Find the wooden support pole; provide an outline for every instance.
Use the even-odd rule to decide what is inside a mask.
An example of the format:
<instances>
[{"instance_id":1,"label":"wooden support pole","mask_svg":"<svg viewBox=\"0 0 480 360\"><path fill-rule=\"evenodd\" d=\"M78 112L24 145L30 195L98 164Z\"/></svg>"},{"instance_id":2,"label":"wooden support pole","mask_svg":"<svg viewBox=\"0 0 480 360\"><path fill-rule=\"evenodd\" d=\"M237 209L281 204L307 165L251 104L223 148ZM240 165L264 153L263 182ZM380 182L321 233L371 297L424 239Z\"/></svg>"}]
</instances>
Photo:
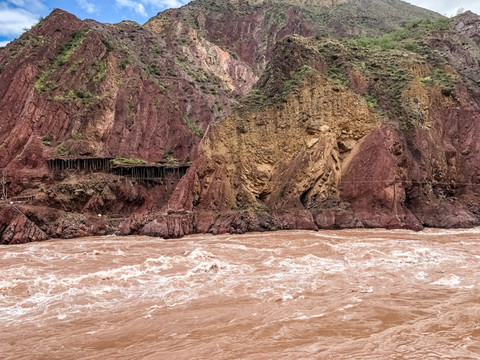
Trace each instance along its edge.
<instances>
[{"instance_id":1,"label":"wooden support pole","mask_svg":"<svg viewBox=\"0 0 480 360\"><path fill-rule=\"evenodd\" d=\"M2 190L3 198L6 200L8 200L8 192L7 185L5 179L5 169L3 169L2 172Z\"/></svg>"}]
</instances>

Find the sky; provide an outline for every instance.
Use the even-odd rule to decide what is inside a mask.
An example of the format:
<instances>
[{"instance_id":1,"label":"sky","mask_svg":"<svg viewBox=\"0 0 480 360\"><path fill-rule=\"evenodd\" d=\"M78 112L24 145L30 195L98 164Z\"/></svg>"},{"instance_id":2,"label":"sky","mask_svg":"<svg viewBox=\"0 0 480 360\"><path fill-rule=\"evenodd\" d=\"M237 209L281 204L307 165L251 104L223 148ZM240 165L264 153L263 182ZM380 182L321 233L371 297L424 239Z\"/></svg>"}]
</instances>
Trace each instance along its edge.
<instances>
[{"instance_id":1,"label":"sky","mask_svg":"<svg viewBox=\"0 0 480 360\"><path fill-rule=\"evenodd\" d=\"M115 23L125 20L133 20L142 24L159 12L168 8L177 7L187 4L190 0L71 0L0 0L0 47L4 46L10 41L22 34L25 30L37 23L40 17L45 17L55 8L60 8L74 14L82 19L89 18L108 23ZM436 11L447 16L454 16L460 8L480 14L480 0L408 0L413 4Z\"/></svg>"}]
</instances>

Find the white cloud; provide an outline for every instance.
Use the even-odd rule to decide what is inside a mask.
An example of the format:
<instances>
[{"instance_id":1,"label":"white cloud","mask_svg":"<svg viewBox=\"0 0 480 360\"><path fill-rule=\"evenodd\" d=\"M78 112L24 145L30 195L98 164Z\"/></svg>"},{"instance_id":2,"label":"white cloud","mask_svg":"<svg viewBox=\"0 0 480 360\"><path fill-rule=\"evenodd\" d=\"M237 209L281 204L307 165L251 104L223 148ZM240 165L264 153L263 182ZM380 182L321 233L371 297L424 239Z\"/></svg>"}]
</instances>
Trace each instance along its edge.
<instances>
[{"instance_id":1,"label":"white cloud","mask_svg":"<svg viewBox=\"0 0 480 360\"><path fill-rule=\"evenodd\" d=\"M415 5L433 10L442 14L449 16L456 15L458 9L463 8L466 10L470 10L480 15L480 2L477 0L459 0L455 1L447 0L406 0Z\"/></svg>"},{"instance_id":2,"label":"white cloud","mask_svg":"<svg viewBox=\"0 0 480 360\"><path fill-rule=\"evenodd\" d=\"M191 1L189 0L141 0L143 4L150 5L158 10L162 10L166 8L176 8L184 5Z\"/></svg>"},{"instance_id":3,"label":"white cloud","mask_svg":"<svg viewBox=\"0 0 480 360\"><path fill-rule=\"evenodd\" d=\"M0 47L3 47L7 45L10 41L0 41Z\"/></svg>"},{"instance_id":4,"label":"white cloud","mask_svg":"<svg viewBox=\"0 0 480 360\"><path fill-rule=\"evenodd\" d=\"M13 4L13 5L24 8L28 8L29 11L36 12L41 10L45 10L46 8L45 4L40 0L7 0L7 3Z\"/></svg>"},{"instance_id":5,"label":"white cloud","mask_svg":"<svg viewBox=\"0 0 480 360\"><path fill-rule=\"evenodd\" d=\"M0 5L0 36L15 36L19 35L24 32L24 28L29 28L33 25L38 22L38 18L39 16L23 9L10 7L6 3L2 2Z\"/></svg>"},{"instance_id":6,"label":"white cloud","mask_svg":"<svg viewBox=\"0 0 480 360\"><path fill-rule=\"evenodd\" d=\"M88 13L90 14L98 12L98 10L99 10L97 6L91 2L87 0L77 0L77 4Z\"/></svg>"},{"instance_id":7,"label":"white cloud","mask_svg":"<svg viewBox=\"0 0 480 360\"><path fill-rule=\"evenodd\" d=\"M130 0L115 0L116 5L121 8L128 8L134 10L137 14L142 16L144 17L148 17L148 15L143 4L139 2L137 2Z\"/></svg>"},{"instance_id":8,"label":"white cloud","mask_svg":"<svg viewBox=\"0 0 480 360\"><path fill-rule=\"evenodd\" d=\"M156 13L167 8L177 8L186 4L190 2L190 0L128 0L115 0L116 5L120 8L128 8L136 12L135 13L144 17L148 17L147 13L146 8L147 7Z\"/></svg>"}]
</instances>

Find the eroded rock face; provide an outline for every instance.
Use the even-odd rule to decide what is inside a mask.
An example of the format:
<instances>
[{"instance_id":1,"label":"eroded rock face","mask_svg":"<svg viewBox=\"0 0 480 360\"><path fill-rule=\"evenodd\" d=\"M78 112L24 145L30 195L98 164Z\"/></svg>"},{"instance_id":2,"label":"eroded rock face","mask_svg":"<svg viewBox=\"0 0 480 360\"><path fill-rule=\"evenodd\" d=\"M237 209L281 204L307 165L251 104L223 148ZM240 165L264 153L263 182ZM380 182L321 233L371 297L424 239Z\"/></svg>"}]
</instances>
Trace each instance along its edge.
<instances>
[{"instance_id":1,"label":"eroded rock face","mask_svg":"<svg viewBox=\"0 0 480 360\"><path fill-rule=\"evenodd\" d=\"M468 11L456 17L454 27L457 32L470 38L472 38L478 43L480 43L480 16L470 11Z\"/></svg>"},{"instance_id":2,"label":"eroded rock face","mask_svg":"<svg viewBox=\"0 0 480 360\"><path fill-rule=\"evenodd\" d=\"M160 13L146 24L153 27L162 26L174 17L196 28L207 39L234 53L261 74L272 57L275 44L284 38L295 34L307 37L327 37L340 38L356 36L375 36L396 30L407 22L420 18L434 18L439 14L419 8L402 1L368 0L358 0L354 1L342 0L218 0L214 2L207 0L196 0L177 10Z\"/></svg>"},{"instance_id":3,"label":"eroded rock face","mask_svg":"<svg viewBox=\"0 0 480 360\"><path fill-rule=\"evenodd\" d=\"M137 24L126 22L115 25L105 25L90 21L81 21L74 16L57 9L51 15L0 53L0 81L3 85L0 90L0 167L19 167L38 168L44 165L46 158L60 155L139 158L149 161L161 161L167 152L182 160L192 159L203 132L211 121L228 114L237 97L248 91L257 79L250 68L217 46L199 37L193 29L177 23L171 24L158 35Z\"/></svg>"},{"instance_id":4,"label":"eroded rock face","mask_svg":"<svg viewBox=\"0 0 480 360\"><path fill-rule=\"evenodd\" d=\"M37 241L43 241L49 239L49 237L22 213L17 208L9 206L0 208L0 244L6 245L11 244L11 245Z\"/></svg>"},{"instance_id":5,"label":"eroded rock face","mask_svg":"<svg viewBox=\"0 0 480 360\"><path fill-rule=\"evenodd\" d=\"M51 207L58 215L53 224L43 230L51 236L68 238L116 231L106 226L85 227L79 219L86 216L106 214L117 218L127 214L157 211L165 206L173 186L148 186L144 184L120 183L101 176L92 178L82 173L75 174L72 185L64 183L67 174L57 177L47 170L46 159L54 157L119 157L156 162L168 157L179 162L189 162L196 156L196 148L210 122L220 119L230 112L239 97L248 92L257 79L249 66L218 46L204 39L190 26L173 21L162 29L148 29L132 22L124 22L114 25L80 20L67 12L56 10L42 22L0 51L0 159L0 172L9 189L9 197L36 196L29 208L35 213L39 212L38 207ZM104 185L110 181L110 187Z\"/></svg>"},{"instance_id":6,"label":"eroded rock face","mask_svg":"<svg viewBox=\"0 0 480 360\"><path fill-rule=\"evenodd\" d=\"M247 208L251 215L268 212L275 219L299 211L309 211L317 228L375 227L420 229L424 226L449 227L473 226L480 223L475 205L479 200L477 173L480 163L478 147L480 142L477 127L480 122L480 107L460 74L447 64L425 64L413 53L410 59L398 52L383 53L383 57L404 80L393 83L398 87L392 89L389 77L397 78L396 74L386 74L384 79L378 78L378 69L384 68L373 55L362 72L356 65L358 54L352 56L348 49L332 43L322 44L315 63L311 44L299 38L292 38L293 42L301 43L311 55L303 60L309 69L298 87L285 97L272 103L264 98L265 106L255 107L247 103L224 121L211 127L203 143L201 153L170 199L170 207L190 211L213 209L218 212ZM258 82L266 87L257 89L256 98L271 91L271 80L263 78ZM293 78L291 69L279 68L287 84ZM232 220L229 226L244 231L246 222ZM391 99L394 90L402 100L392 107ZM444 81L430 81L429 74L440 78L439 72L444 72ZM362 76L361 80L340 84L349 77ZM335 50L335 57L346 57L332 62L329 47ZM341 65L344 77L332 72L332 65L337 70ZM365 97L365 91L379 97L372 106L372 95ZM452 79L453 90L448 87L445 79ZM277 221L273 219L271 229L277 229ZM272 78L281 79L282 75L273 73Z\"/></svg>"},{"instance_id":7,"label":"eroded rock face","mask_svg":"<svg viewBox=\"0 0 480 360\"><path fill-rule=\"evenodd\" d=\"M468 12L452 20L430 20L438 15L399 1L371 0L349 1L208 1L198 0L180 9L165 11L142 26L128 21L113 25L81 20L59 9L26 34L0 51L0 93L0 171L10 197L35 196L35 201L17 204L22 215L4 202L0 234L3 243L9 243L116 233L174 237L200 232L220 233L290 229L377 227L419 229L423 226L458 227L478 224L480 91L478 16ZM57 174L48 171L45 159L58 156L140 158L153 163L169 157L181 162L194 162L181 183L147 184L106 174L65 173ZM410 24L396 44L337 40L346 37L381 35L421 16L427 20Z\"/></svg>"}]
</instances>

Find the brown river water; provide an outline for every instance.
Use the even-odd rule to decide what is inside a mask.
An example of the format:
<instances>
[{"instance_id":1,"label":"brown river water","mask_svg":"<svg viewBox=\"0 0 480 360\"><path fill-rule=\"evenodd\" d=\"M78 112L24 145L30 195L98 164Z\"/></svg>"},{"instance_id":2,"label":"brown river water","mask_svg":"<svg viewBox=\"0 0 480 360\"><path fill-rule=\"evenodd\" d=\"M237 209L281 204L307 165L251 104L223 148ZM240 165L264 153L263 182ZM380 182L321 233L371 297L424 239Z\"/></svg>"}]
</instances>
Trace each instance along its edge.
<instances>
[{"instance_id":1,"label":"brown river water","mask_svg":"<svg viewBox=\"0 0 480 360\"><path fill-rule=\"evenodd\" d=\"M406 231L358 230L314 232L299 231L216 236L204 235L191 236L178 240L166 240L144 237L100 237L53 241L0 248L0 359L439 359L480 359L480 229L465 230L428 230L418 233Z\"/></svg>"}]
</instances>

